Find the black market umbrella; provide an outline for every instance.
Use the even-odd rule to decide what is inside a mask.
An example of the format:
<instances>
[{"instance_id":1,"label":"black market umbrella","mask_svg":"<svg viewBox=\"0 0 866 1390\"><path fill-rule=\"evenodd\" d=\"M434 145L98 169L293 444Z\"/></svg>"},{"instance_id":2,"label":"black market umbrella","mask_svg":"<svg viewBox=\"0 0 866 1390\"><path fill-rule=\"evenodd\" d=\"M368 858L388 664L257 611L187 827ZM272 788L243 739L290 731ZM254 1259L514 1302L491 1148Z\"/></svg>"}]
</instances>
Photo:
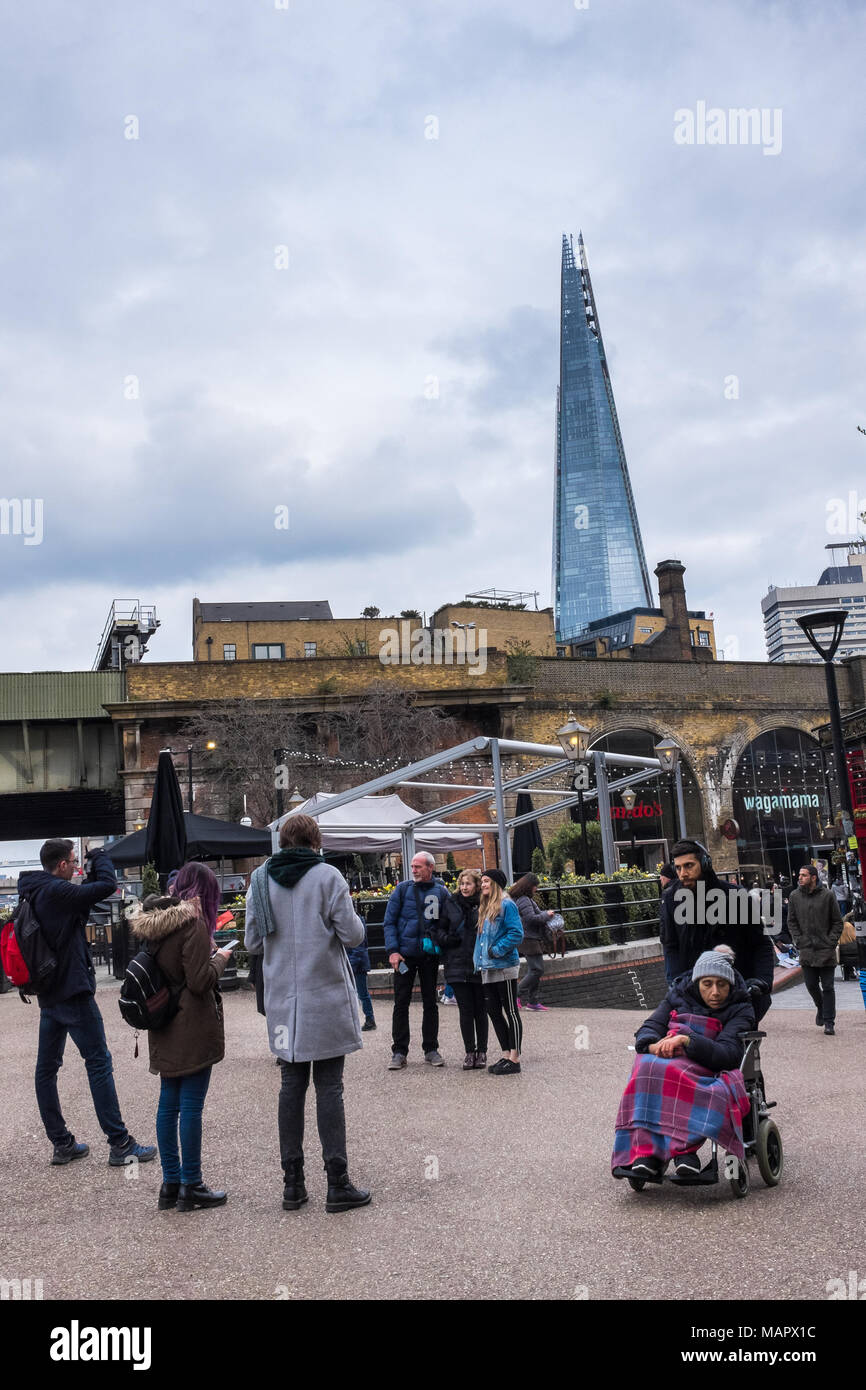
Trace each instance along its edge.
<instances>
[{"instance_id":1,"label":"black market umbrella","mask_svg":"<svg viewBox=\"0 0 866 1390\"><path fill-rule=\"evenodd\" d=\"M543 849L543 843L537 820L532 820L516 827L512 839L512 868L515 881L522 875L531 871L533 851L537 848ZM516 817L531 813L534 809L530 794L520 791L517 796Z\"/></svg>"},{"instance_id":2,"label":"black market umbrella","mask_svg":"<svg viewBox=\"0 0 866 1390\"><path fill-rule=\"evenodd\" d=\"M167 874L185 863L187 855L187 836L180 785L171 755L167 750L160 751L145 840L145 863L153 863L159 875Z\"/></svg>"},{"instance_id":3,"label":"black market umbrella","mask_svg":"<svg viewBox=\"0 0 866 1390\"><path fill-rule=\"evenodd\" d=\"M186 835L185 862L209 860L264 857L272 853L271 833L266 829L257 829L214 818L183 812ZM107 853L116 867L121 868L141 865L148 862L147 845L147 831L143 829L129 834L105 847Z\"/></svg>"}]
</instances>

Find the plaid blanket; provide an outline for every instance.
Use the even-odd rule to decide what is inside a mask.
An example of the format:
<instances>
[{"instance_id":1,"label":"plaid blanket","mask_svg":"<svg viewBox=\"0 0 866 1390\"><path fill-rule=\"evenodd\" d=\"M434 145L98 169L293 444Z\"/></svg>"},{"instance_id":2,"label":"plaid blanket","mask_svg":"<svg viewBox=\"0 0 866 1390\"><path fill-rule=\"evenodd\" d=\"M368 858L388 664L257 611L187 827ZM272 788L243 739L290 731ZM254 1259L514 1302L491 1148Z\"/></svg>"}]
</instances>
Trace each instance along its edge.
<instances>
[{"instance_id":1,"label":"plaid blanket","mask_svg":"<svg viewBox=\"0 0 866 1390\"><path fill-rule=\"evenodd\" d=\"M750 1104L740 1069L717 1074L681 1055L666 1059L647 1052L636 1057L632 1072L622 1097L617 1115L612 1168L629 1165L638 1157L651 1155L666 1162L675 1154L697 1151L706 1139L715 1139L726 1151L742 1161L744 1157L742 1123ZM723 1027L716 1017L672 1012L667 1036L683 1032L715 1037Z\"/></svg>"}]
</instances>

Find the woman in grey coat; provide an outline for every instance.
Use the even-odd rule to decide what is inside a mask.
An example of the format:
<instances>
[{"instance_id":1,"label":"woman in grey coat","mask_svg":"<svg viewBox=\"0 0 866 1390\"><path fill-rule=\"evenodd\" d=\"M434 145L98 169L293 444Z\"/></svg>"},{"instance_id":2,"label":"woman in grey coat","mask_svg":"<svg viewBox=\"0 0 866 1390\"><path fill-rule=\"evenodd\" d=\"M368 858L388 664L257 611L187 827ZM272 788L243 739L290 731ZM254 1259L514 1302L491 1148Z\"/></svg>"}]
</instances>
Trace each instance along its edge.
<instances>
[{"instance_id":1,"label":"woman in grey coat","mask_svg":"<svg viewBox=\"0 0 866 1390\"><path fill-rule=\"evenodd\" d=\"M282 1077L278 1114L281 1160L285 1179L283 1209L296 1211L306 1200L303 1146L305 1100L311 1072L316 1092L317 1122L328 1180L326 1212L344 1211L370 1202L371 1193L353 1188L348 1176L343 1088L344 1055L362 1048L358 1018L356 990L344 948L358 946L364 939L364 924L354 912L346 881L336 868L325 863L320 856L321 836L317 820L305 815L291 815L281 825L280 850L253 873L246 901L245 945L253 954L263 952L264 999L271 1050L279 1060Z\"/></svg>"}]
</instances>

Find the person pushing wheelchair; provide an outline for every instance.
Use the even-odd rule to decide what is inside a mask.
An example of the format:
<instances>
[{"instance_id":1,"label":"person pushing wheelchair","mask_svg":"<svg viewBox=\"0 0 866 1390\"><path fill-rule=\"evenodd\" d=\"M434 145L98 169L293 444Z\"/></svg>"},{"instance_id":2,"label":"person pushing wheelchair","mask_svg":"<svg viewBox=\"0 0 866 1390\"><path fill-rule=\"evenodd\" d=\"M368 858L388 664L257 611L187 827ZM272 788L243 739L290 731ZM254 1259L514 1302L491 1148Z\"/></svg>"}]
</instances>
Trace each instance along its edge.
<instances>
[{"instance_id":1,"label":"person pushing wheelchair","mask_svg":"<svg viewBox=\"0 0 866 1390\"><path fill-rule=\"evenodd\" d=\"M749 907L744 893L722 882L715 873L709 853L699 841L684 839L674 844L671 857L678 878L664 892L660 901L660 937L664 954L666 980L670 986L681 974L691 970L703 952L714 950L720 944L727 944L735 954L738 970L753 994L756 1022L761 1019L770 1007L776 959L772 944L761 923L749 920Z\"/></svg>"},{"instance_id":2,"label":"person pushing wheelchair","mask_svg":"<svg viewBox=\"0 0 866 1390\"><path fill-rule=\"evenodd\" d=\"M707 1139L714 1139L739 1160L744 1160L743 1121L751 1106L740 1067L744 1050L739 1034L755 1029L755 1009L745 982L726 953L707 951L700 956L692 970L681 974L668 989L667 996L635 1034L635 1062L619 1106L611 1165L614 1178L640 1178L658 1181L671 1160L678 1178L694 1177L702 1170L698 1151Z\"/></svg>"}]
</instances>

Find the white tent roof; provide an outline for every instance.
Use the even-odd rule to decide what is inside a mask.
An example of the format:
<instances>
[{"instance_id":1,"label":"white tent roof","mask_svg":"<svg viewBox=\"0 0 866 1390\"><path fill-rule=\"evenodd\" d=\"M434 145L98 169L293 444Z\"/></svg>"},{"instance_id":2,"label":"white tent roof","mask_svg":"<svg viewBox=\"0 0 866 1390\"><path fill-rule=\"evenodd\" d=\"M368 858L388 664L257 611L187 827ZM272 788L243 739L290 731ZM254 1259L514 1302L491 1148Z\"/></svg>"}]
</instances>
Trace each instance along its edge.
<instances>
[{"instance_id":1,"label":"white tent roof","mask_svg":"<svg viewBox=\"0 0 866 1390\"><path fill-rule=\"evenodd\" d=\"M326 811L317 817L322 832L322 845L325 850L355 853L400 852L402 845L400 828L415 820L421 813L403 802L397 794L364 796L331 812ZM430 821L418 829L415 838L416 848L433 853L476 847L481 842L477 833L461 831L443 821ZM319 792L287 814L309 813L327 803L336 793Z\"/></svg>"}]
</instances>

